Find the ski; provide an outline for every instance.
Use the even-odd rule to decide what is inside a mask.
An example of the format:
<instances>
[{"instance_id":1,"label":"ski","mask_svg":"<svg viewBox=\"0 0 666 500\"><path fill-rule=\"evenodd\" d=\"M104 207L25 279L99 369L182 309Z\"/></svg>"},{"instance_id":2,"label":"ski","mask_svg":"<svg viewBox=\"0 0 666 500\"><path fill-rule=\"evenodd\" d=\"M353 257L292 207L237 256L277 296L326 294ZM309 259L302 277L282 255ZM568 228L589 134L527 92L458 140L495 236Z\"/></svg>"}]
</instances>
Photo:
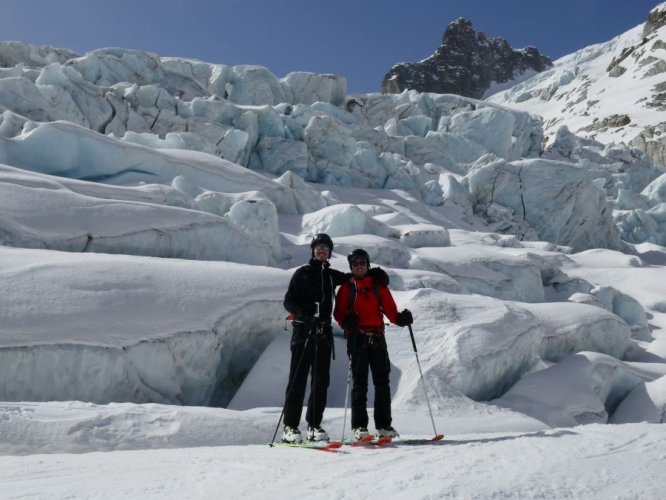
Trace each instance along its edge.
<instances>
[{"instance_id":1,"label":"ski","mask_svg":"<svg viewBox=\"0 0 666 500\"><path fill-rule=\"evenodd\" d=\"M375 435L369 434L359 439L351 439L345 440L344 439L343 444L348 445L354 447L361 446L370 442L374 439L375 439Z\"/></svg>"},{"instance_id":2,"label":"ski","mask_svg":"<svg viewBox=\"0 0 666 500\"><path fill-rule=\"evenodd\" d=\"M386 444L391 442L392 438L388 436L382 436L378 437L373 435L369 435L357 440L345 440L341 443L352 447L373 446L382 446Z\"/></svg>"},{"instance_id":3,"label":"ski","mask_svg":"<svg viewBox=\"0 0 666 500\"><path fill-rule=\"evenodd\" d=\"M381 436L376 439L370 442L370 444L377 446L382 446L386 444L391 443L393 438L389 436Z\"/></svg>"},{"instance_id":4,"label":"ski","mask_svg":"<svg viewBox=\"0 0 666 500\"><path fill-rule=\"evenodd\" d=\"M374 435L369 434L359 439L346 439L342 441L342 444L345 445L355 447L361 446L369 443L376 438L375 437Z\"/></svg>"},{"instance_id":5,"label":"ski","mask_svg":"<svg viewBox=\"0 0 666 500\"><path fill-rule=\"evenodd\" d=\"M328 452L335 452L341 447L343 443L339 441L323 442L307 442L295 443L289 442L279 441L277 442L269 443L269 447L277 446L297 448L302 448L311 449Z\"/></svg>"},{"instance_id":6,"label":"ski","mask_svg":"<svg viewBox=\"0 0 666 500\"><path fill-rule=\"evenodd\" d=\"M405 439L399 438L392 441L392 444L401 445L414 445L437 444L443 444L442 442L444 438L444 434L439 434L431 438L409 438Z\"/></svg>"}]
</instances>

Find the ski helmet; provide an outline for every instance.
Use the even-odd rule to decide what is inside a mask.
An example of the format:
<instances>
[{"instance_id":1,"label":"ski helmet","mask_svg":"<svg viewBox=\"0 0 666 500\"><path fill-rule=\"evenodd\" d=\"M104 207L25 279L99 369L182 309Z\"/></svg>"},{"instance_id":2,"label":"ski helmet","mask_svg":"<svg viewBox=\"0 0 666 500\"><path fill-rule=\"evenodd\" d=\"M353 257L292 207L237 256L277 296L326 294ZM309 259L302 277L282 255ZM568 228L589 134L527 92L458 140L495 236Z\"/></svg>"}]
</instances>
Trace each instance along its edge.
<instances>
[{"instance_id":1,"label":"ski helmet","mask_svg":"<svg viewBox=\"0 0 666 500\"><path fill-rule=\"evenodd\" d=\"M323 233L319 233L314 236L311 242L310 247L314 253L314 249L317 244L324 244L328 245L330 254L332 253L334 245L332 240L327 234Z\"/></svg>"},{"instance_id":2,"label":"ski helmet","mask_svg":"<svg viewBox=\"0 0 666 500\"><path fill-rule=\"evenodd\" d=\"M351 270L353 261L359 259L365 259L367 263L368 269L370 266L370 258L368 252L363 249L356 249L348 254L347 259L349 263Z\"/></svg>"}]
</instances>

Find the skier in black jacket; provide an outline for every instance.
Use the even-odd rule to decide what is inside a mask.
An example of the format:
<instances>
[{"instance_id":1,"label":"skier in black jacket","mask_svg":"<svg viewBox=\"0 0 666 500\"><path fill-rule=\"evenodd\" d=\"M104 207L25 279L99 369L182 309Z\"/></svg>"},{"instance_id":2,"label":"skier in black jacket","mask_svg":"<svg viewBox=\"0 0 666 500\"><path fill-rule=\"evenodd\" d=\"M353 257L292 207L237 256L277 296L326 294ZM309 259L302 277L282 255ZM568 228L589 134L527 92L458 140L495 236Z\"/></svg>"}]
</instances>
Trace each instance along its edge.
<instances>
[{"instance_id":1,"label":"skier in black jacket","mask_svg":"<svg viewBox=\"0 0 666 500\"><path fill-rule=\"evenodd\" d=\"M307 382L308 372L312 373L311 387L306 414L307 427L307 439L317 441L324 441L330 439L321 424L327 399L333 343L331 320L335 288L344 282L348 275L330 268L329 259L333 249L333 242L328 235L322 233L314 236L310 245L312 251L309 263L297 269L292 277L284 299L284 308L291 313L293 329L291 343L290 382L287 387L284 411L284 429L283 440L290 442L302 442L299 426Z\"/></svg>"}]
</instances>

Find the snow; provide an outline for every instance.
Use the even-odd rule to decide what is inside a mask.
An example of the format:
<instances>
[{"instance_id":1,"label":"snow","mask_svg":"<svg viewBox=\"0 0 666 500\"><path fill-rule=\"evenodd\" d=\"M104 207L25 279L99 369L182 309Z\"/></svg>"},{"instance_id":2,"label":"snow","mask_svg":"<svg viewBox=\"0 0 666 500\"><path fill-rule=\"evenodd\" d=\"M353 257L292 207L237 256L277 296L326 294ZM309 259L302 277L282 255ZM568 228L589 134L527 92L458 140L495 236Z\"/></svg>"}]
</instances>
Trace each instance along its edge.
<instances>
[{"instance_id":1,"label":"snow","mask_svg":"<svg viewBox=\"0 0 666 500\"><path fill-rule=\"evenodd\" d=\"M366 498L388 498L398 496L413 498L486 498L496 496L511 498L610 498L620 496L628 498L659 498L663 491L662 474L666 437L662 426L646 424L629 424L614 426L593 424L569 429L512 431L479 433L464 431L454 434L441 446L351 450L333 454L295 449L270 448L264 444L125 450L81 454L63 453L0 457L0 477L7 497L48 498L242 498L346 497L362 493ZM204 420L222 422L211 415L211 410L196 408L199 418L181 419L190 430L213 436L222 426L199 426ZM153 406L153 420L145 425L147 435L159 435L161 426L170 420L158 420L166 411ZM145 415L139 409L132 419L125 415L126 428L117 433L109 432L108 437L125 436L132 423L143 423ZM57 425L59 409L54 408L45 420ZM108 419L106 428L113 429L113 419Z\"/></svg>"},{"instance_id":2,"label":"snow","mask_svg":"<svg viewBox=\"0 0 666 500\"><path fill-rule=\"evenodd\" d=\"M659 107L647 105L657 94L656 86L663 81L663 70L654 69L664 59L660 52L651 48L666 36L666 30L663 26L647 38L643 38L643 23L607 42L589 46L556 60L553 67L505 90L501 89L493 95L488 91L485 97L492 102L509 106L514 109L525 110L543 117L546 135L552 137L563 124L580 136L593 138L606 144L623 142L628 144L647 125L657 125L663 121ZM632 121L626 126L585 129L606 117L627 114ZM625 70L620 76L609 71L611 63L617 63ZM665 7L661 5L654 8L655 12Z\"/></svg>"},{"instance_id":3,"label":"snow","mask_svg":"<svg viewBox=\"0 0 666 500\"><path fill-rule=\"evenodd\" d=\"M60 50L2 43L0 51L15 66L0 74L0 450L0 498L393 498L567 498L660 498L666 486L663 474L666 403L666 249L660 245L662 170L630 147L603 144L561 129L549 150L542 149L543 122L527 112L457 96L415 93L347 96L344 77L297 72L280 79L261 66L230 67L115 48L97 50L81 56ZM403 437L447 436L439 444L408 446L395 443L381 449L347 448L335 453L267 446L277 426L287 383L290 335L282 300L292 272L310 257L309 241L315 232L328 232L336 243L330 265L346 272L348 251L365 247L373 265L386 269L398 308L412 310L419 367L408 329L387 326L394 424ZM351 430L343 428L348 367L342 331L334 324L336 352L323 425L335 440ZM607 46L602 44L571 57L592 69ZM577 73L556 66L558 86L575 85ZM507 92L526 90L527 80ZM433 409L431 422L424 387Z\"/></svg>"},{"instance_id":4,"label":"snow","mask_svg":"<svg viewBox=\"0 0 666 500\"><path fill-rule=\"evenodd\" d=\"M480 485L474 490L479 497L496 495L513 496L565 496L573 491L588 497L610 495L619 488L629 496L642 497L659 496L659 490L651 479L659 474L659 462L641 468L635 464L639 453L628 454L628 463L619 465L614 452L616 448L604 443L604 428L596 428L589 437L568 431L481 436L475 435L462 436L451 448L440 447L426 451L417 449L405 451L408 459L398 464L388 450L366 451L355 456L311 455L307 457L313 469L330 471L314 484L292 474L294 459L301 450L269 450L272 455L256 458L256 447L201 448L195 459L184 449L155 452L118 452L114 454L73 455L72 467L79 474L66 476L48 490L52 496L58 498L73 490L80 491L82 497L104 497L104 491L126 498L141 494L146 498L211 498L219 496L257 498L290 498L303 496L326 498L335 493L343 495L365 490L370 473L366 469L369 460L382 475L402 469L405 480L373 481L372 498L400 495L421 498L449 496L462 497L470 495L469 483ZM40 494L49 483L48 475L61 474L61 455L39 457L42 473L32 474L32 482L22 490L27 495ZM645 446L645 451L654 453L664 441L657 436L647 440L639 428L628 428L616 445L620 447L634 440ZM34 470L35 458L26 457L9 468L3 462L3 483L14 487L17 483L11 479L23 469ZM580 455L586 457L586 462L604 472L584 482L570 471L581 462ZM549 457L530 460L519 452L529 444L535 447L535 457ZM550 453L553 440L561 443L562 448L555 454ZM86 476L99 479L78 485L78 478ZM431 472L433 461L439 463L438 470ZM364 469L363 475L354 473Z\"/></svg>"}]
</instances>

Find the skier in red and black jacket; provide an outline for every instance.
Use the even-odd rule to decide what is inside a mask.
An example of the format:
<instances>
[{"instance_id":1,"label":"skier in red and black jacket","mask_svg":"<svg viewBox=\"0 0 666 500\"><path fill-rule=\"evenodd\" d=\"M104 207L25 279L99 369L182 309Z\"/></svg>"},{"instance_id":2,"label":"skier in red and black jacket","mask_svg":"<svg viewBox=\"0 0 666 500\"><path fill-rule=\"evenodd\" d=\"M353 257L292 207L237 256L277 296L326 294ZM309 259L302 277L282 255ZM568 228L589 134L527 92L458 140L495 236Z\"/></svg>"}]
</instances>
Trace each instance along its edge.
<instances>
[{"instance_id":1,"label":"skier in red and black jacket","mask_svg":"<svg viewBox=\"0 0 666 500\"><path fill-rule=\"evenodd\" d=\"M374 421L378 435L394 437L398 435L392 425L390 385L389 377L390 363L384 332L384 315L393 323L399 326L406 326L414 322L410 310L398 311L394 300L388 286L388 277L385 272L377 273L375 269L370 272L370 257L364 249L355 249L348 256L352 277L343 283L337 293L334 314L335 321L343 328L347 341L347 351L350 358L353 380L351 407L352 411L351 424L355 440L368 436L367 392L369 369L372 373L375 390Z\"/></svg>"}]
</instances>

